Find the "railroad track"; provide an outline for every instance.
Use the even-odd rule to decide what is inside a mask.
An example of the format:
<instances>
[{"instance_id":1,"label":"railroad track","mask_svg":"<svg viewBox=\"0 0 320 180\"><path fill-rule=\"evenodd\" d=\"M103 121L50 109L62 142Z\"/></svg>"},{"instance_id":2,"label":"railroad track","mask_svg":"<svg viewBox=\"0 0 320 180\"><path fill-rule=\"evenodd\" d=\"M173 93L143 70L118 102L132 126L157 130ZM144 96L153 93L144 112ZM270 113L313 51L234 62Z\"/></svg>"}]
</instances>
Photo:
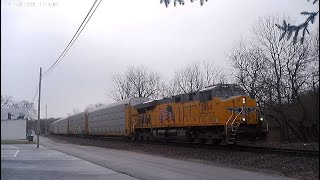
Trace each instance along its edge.
<instances>
[{"instance_id":1,"label":"railroad track","mask_svg":"<svg viewBox=\"0 0 320 180\"><path fill-rule=\"evenodd\" d=\"M267 147L247 146L243 145L213 145L199 144L180 142L157 142L159 141L149 142L141 141L142 143L146 143L150 144L150 143L166 145L173 146L185 147L196 148L207 149L214 150L233 151L246 152L250 152L260 154L278 154L295 156L314 157L319 157L319 151L308 150L288 149L275 148Z\"/></svg>"},{"instance_id":2,"label":"railroad track","mask_svg":"<svg viewBox=\"0 0 320 180\"><path fill-rule=\"evenodd\" d=\"M226 151L227 151L250 152L258 154L277 154L293 156L314 157L319 157L319 151L308 150L290 149L275 148L269 147L245 146L247 145L217 145L197 144L188 142L172 141L168 142L163 140L150 141L136 140L134 141L119 137L112 137L90 136L71 136L74 137L88 139L104 141L110 141L121 142L137 144L146 144L161 145L177 147L195 148L202 149L209 149L215 151L215 150ZM63 136L68 137L65 135L53 135L56 136Z\"/></svg>"},{"instance_id":3,"label":"railroad track","mask_svg":"<svg viewBox=\"0 0 320 180\"><path fill-rule=\"evenodd\" d=\"M309 150L290 149L273 148L269 147L257 147L240 145L236 147L240 149L239 150L251 151L252 152L267 153L282 154L289 155L308 156L319 157L319 151Z\"/></svg>"}]
</instances>

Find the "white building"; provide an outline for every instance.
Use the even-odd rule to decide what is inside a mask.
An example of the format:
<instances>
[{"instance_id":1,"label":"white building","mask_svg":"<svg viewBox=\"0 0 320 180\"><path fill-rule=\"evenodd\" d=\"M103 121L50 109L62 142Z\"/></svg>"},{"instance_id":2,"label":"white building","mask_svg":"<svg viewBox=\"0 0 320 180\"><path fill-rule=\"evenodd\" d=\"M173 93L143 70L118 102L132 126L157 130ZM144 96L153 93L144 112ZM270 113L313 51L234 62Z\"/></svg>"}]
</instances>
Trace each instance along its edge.
<instances>
[{"instance_id":1,"label":"white building","mask_svg":"<svg viewBox=\"0 0 320 180\"><path fill-rule=\"evenodd\" d=\"M16 139L26 139L26 117L29 109L27 108L1 108L1 140Z\"/></svg>"}]
</instances>

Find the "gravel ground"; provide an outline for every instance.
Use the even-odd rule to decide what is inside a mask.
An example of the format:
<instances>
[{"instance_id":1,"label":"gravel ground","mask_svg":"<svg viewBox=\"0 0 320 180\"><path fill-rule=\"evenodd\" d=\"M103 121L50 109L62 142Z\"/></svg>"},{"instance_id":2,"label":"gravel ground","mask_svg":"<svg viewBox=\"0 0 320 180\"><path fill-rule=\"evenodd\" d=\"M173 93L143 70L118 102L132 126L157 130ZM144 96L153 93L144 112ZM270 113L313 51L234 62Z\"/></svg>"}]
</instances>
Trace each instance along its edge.
<instances>
[{"instance_id":1,"label":"gravel ground","mask_svg":"<svg viewBox=\"0 0 320 180\"><path fill-rule=\"evenodd\" d=\"M257 142L253 143L247 142L242 143L249 146L267 147L276 148L287 149L291 149L306 150L319 151L319 144L318 142L310 143L300 143L294 142L296 143L280 142ZM237 143L240 144L241 144L241 143Z\"/></svg>"},{"instance_id":2,"label":"gravel ground","mask_svg":"<svg viewBox=\"0 0 320 180\"><path fill-rule=\"evenodd\" d=\"M47 137L55 141L84 145L104 147L138 152L164 156L165 157L194 161L215 165L228 167L239 168L256 171L287 176L302 179L319 179L319 157L299 157L274 154L260 154L249 152L241 152L201 149L186 147L181 147L151 144L131 143L121 141L117 141L96 139L89 139L76 137L72 137L53 135L44 135ZM289 145L280 146L287 149ZM289 147L300 147L297 145L292 145ZM279 143L273 146L275 147L279 147ZM307 147L314 147L315 145L311 145ZM261 146L266 146L266 144L262 144ZM316 146L319 148L319 145Z\"/></svg>"}]
</instances>

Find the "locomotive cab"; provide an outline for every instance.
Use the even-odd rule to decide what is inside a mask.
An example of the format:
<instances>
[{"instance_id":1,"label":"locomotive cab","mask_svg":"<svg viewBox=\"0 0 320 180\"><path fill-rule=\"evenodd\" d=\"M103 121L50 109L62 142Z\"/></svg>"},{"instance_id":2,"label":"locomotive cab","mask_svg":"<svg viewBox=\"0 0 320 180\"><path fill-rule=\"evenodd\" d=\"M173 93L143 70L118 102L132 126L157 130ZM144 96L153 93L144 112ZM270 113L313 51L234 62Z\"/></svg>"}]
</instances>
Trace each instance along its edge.
<instances>
[{"instance_id":1,"label":"locomotive cab","mask_svg":"<svg viewBox=\"0 0 320 180\"><path fill-rule=\"evenodd\" d=\"M248 139L256 139L257 137L265 135L268 130L268 126L266 120L265 122L260 112L256 101L250 97L246 95L245 91L239 85L233 84L220 84L207 87L200 92L200 103L206 104L211 101L213 101L213 103L218 110L214 112L216 117L217 118L224 122L224 130L223 134L225 138L225 142L229 144L234 144L241 139L245 138Z\"/></svg>"}]
</instances>

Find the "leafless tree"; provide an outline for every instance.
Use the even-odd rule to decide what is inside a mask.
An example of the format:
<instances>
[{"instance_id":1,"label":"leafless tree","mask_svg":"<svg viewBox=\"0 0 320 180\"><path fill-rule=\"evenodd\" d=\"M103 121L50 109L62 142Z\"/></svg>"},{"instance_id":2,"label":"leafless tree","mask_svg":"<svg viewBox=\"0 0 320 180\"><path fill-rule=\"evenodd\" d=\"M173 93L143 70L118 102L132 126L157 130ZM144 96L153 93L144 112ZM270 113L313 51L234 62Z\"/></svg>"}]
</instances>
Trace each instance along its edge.
<instances>
[{"instance_id":1,"label":"leafless tree","mask_svg":"<svg viewBox=\"0 0 320 180\"><path fill-rule=\"evenodd\" d=\"M177 90L177 94L194 92L204 88L206 86L218 83L226 82L227 80L226 76L221 67L217 66L215 66L212 62L206 61L201 62L197 61L187 64L187 65L176 71L174 77L173 81L173 85Z\"/></svg>"},{"instance_id":2,"label":"leafless tree","mask_svg":"<svg viewBox=\"0 0 320 180\"><path fill-rule=\"evenodd\" d=\"M14 105L13 98L12 96L2 95L1 96L1 108L7 108L12 107L13 103Z\"/></svg>"},{"instance_id":3,"label":"leafless tree","mask_svg":"<svg viewBox=\"0 0 320 180\"><path fill-rule=\"evenodd\" d=\"M36 118L36 114L37 112L34 107L34 104L33 104L26 100L16 101L14 100L12 96L2 95L1 96L1 108L27 108L27 114L24 116L29 119L34 119Z\"/></svg>"},{"instance_id":4,"label":"leafless tree","mask_svg":"<svg viewBox=\"0 0 320 180\"><path fill-rule=\"evenodd\" d=\"M72 112L73 115L79 113L80 113L80 109L78 108L74 108Z\"/></svg>"},{"instance_id":5,"label":"leafless tree","mask_svg":"<svg viewBox=\"0 0 320 180\"><path fill-rule=\"evenodd\" d=\"M117 101L126 99L130 97L133 97L131 84L130 83L126 78L127 77L121 74L117 73L118 74L114 74L112 80L114 89L113 90L112 94L112 98Z\"/></svg>"},{"instance_id":6,"label":"leafless tree","mask_svg":"<svg viewBox=\"0 0 320 180\"><path fill-rule=\"evenodd\" d=\"M32 108L33 106L33 104L26 100L21 100L23 101L17 101L13 103L12 107L17 108Z\"/></svg>"},{"instance_id":7,"label":"leafless tree","mask_svg":"<svg viewBox=\"0 0 320 180\"><path fill-rule=\"evenodd\" d=\"M28 108L27 114L26 117L27 118L32 120L37 118L37 111L34 107L34 104L32 104L32 106Z\"/></svg>"},{"instance_id":8,"label":"leafless tree","mask_svg":"<svg viewBox=\"0 0 320 180\"><path fill-rule=\"evenodd\" d=\"M118 74L114 75L113 79L114 89L112 93L113 95L113 99L117 100L121 100L132 97L147 97L153 99L154 99L158 98L160 94L161 84L161 78L160 74L156 72L148 71L147 68L140 66L142 67L136 67L130 66L132 67L128 67L127 71L123 74Z\"/></svg>"},{"instance_id":9,"label":"leafless tree","mask_svg":"<svg viewBox=\"0 0 320 180\"><path fill-rule=\"evenodd\" d=\"M228 79L227 80L227 76L222 67L219 66L215 64L211 61L203 61L202 64L203 82L204 87L215 84L222 83L227 83Z\"/></svg>"},{"instance_id":10,"label":"leafless tree","mask_svg":"<svg viewBox=\"0 0 320 180\"><path fill-rule=\"evenodd\" d=\"M26 118L31 119L36 119L37 116L37 112L34 106L34 104L26 100L21 100L23 101L17 101L13 103L12 107L15 108L26 108L28 109L27 112Z\"/></svg>"},{"instance_id":11,"label":"leafless tree","mask_svg":"<svg viewBox=\"0 0 320 180\"><path fill-rule=\"evenodd\" d=\"M310 93L309 91L310 97L306 96L302 101L304 101L306 106L307 113L308 119L310 119L312 123L312 124L316 124L311 129L311 136L315 137L315 139L319 139L319 26L316 31L311 35L312 39L311 43L312 53L311 51L312 57L312 61L309 70L311 74L311 78L308 82L309 89L311 89Z\"/></svg>"},{"instance_id":12,"label":"leafless tree","mask_svg":"<svg viewBox=\"0 0 320 180\"><path fill-rule=\"evenodd\" d=\"M311 65L310 72L312 72L312 77L309 82L308 81L310 88L311 86L314 92L320 91L319 90L319 27L318 27L315 32L311 36L311 44L312 50L311 48L312 60Z\"/></svg>"},{"instance_id":13,"label":"leafless tree","mask_svg":"<svg viewBox=\"0 0 320 180\"><path fill-rule=\"evenodd\" d=\"M280 37L280 32L274 25L277 21L277 19L273 17L269 16L260 18L253 28L253 31L255 38L257 46L262 49L266 58L265 64L267 69L263 75L264 90L262 94L260 99L265 107L268 107L269 110L276 113L270 113L274 118L278 120L282 126L282 135L288 137L287 126L291 126L294 131L296 132L294 127L289 123L287 118L284 113L283 109L284 99L285 98L284 91L285 93L284 74L285 66L284 59L287 59L284 56L284 52L287 47L289 43L285 41L279 41Z\"/></svg>"},{"instance_id":14,"label":"leafless tree","mask_svg":"<svg viewBox=\"0 0 320 180\"><path fill-rule=\"evenodd\" d=\"M162 82L160 87L159 94L160 92L159 97L160 98L170 97L180 94L180 91L178 86L176 86L174 79L172 79L165 82Z\"/></svg>"},{"instance_id":15,"label":"leafless tree","mask_svg":"<svg viewBox=\"0 0 320 180\"><path fill-rule=\"evenodd\" d=\"M236 82L240 84L246 91L249 95L251 97L255 99L256 98L258 93L260 93L263 87L262 84L262 77L263 71L267 70L266 69L265 64L265 58L263 53L261 52L262 50L255 46L251 45L251 47L249 47L249 46L245 41L241 40L237 46L233 48L233 49L229 57L232 63L232 66L238 71L234 74L236 78Z\"/></svg>"},{"instance_id":16,"label":"leafless tree","mask_svg":"<svg viewBox=\"0 0 320 180\"><path fill-rule=\"evenodd\" d=\"M312 75L310 71L312 59L311 52L310 40L306 40L304 44L296 44L283 40L279 41L282 31L273 25L279 22L279 19L270 16L260 18L253 28L253 41L247 44L243 42L238 46L233 49L231 54L230 59L237 71L236 76L239 82L253 98L257 98L262 104L266 112L280 123L282 127L282 134L289 138L289 130L299 138L304 140L306 139L301 127L306 118L306 110L299 96L307 90L307 83L310 79Z\"/></svg>"},{"instance_id":17,"label":"leafless tree","mask_svg":"<svg viewBox=\"0 0 320 180\"><path fill-rule=\"evenodd\" d=\"M175 72L174 81L175 85L178 87L179 91L179 93L188 93L196 91L202 89L204 84L203 79L203 74L201 71L199 62L195 62L193 63L188 65L182 68Z\"/></svg>"},{"instance_id":18,"label":"leafless tree","mask_svg":"<svg viewBox=\"0 0 320 180\"><path fill-rule=\"evenodd\" d=\"M88 111L88 110L96 108L104 105L103 103L99 102L98 103L92 104L89 105L85 107L84 111Z\"/></svg>"}]
</instances>

